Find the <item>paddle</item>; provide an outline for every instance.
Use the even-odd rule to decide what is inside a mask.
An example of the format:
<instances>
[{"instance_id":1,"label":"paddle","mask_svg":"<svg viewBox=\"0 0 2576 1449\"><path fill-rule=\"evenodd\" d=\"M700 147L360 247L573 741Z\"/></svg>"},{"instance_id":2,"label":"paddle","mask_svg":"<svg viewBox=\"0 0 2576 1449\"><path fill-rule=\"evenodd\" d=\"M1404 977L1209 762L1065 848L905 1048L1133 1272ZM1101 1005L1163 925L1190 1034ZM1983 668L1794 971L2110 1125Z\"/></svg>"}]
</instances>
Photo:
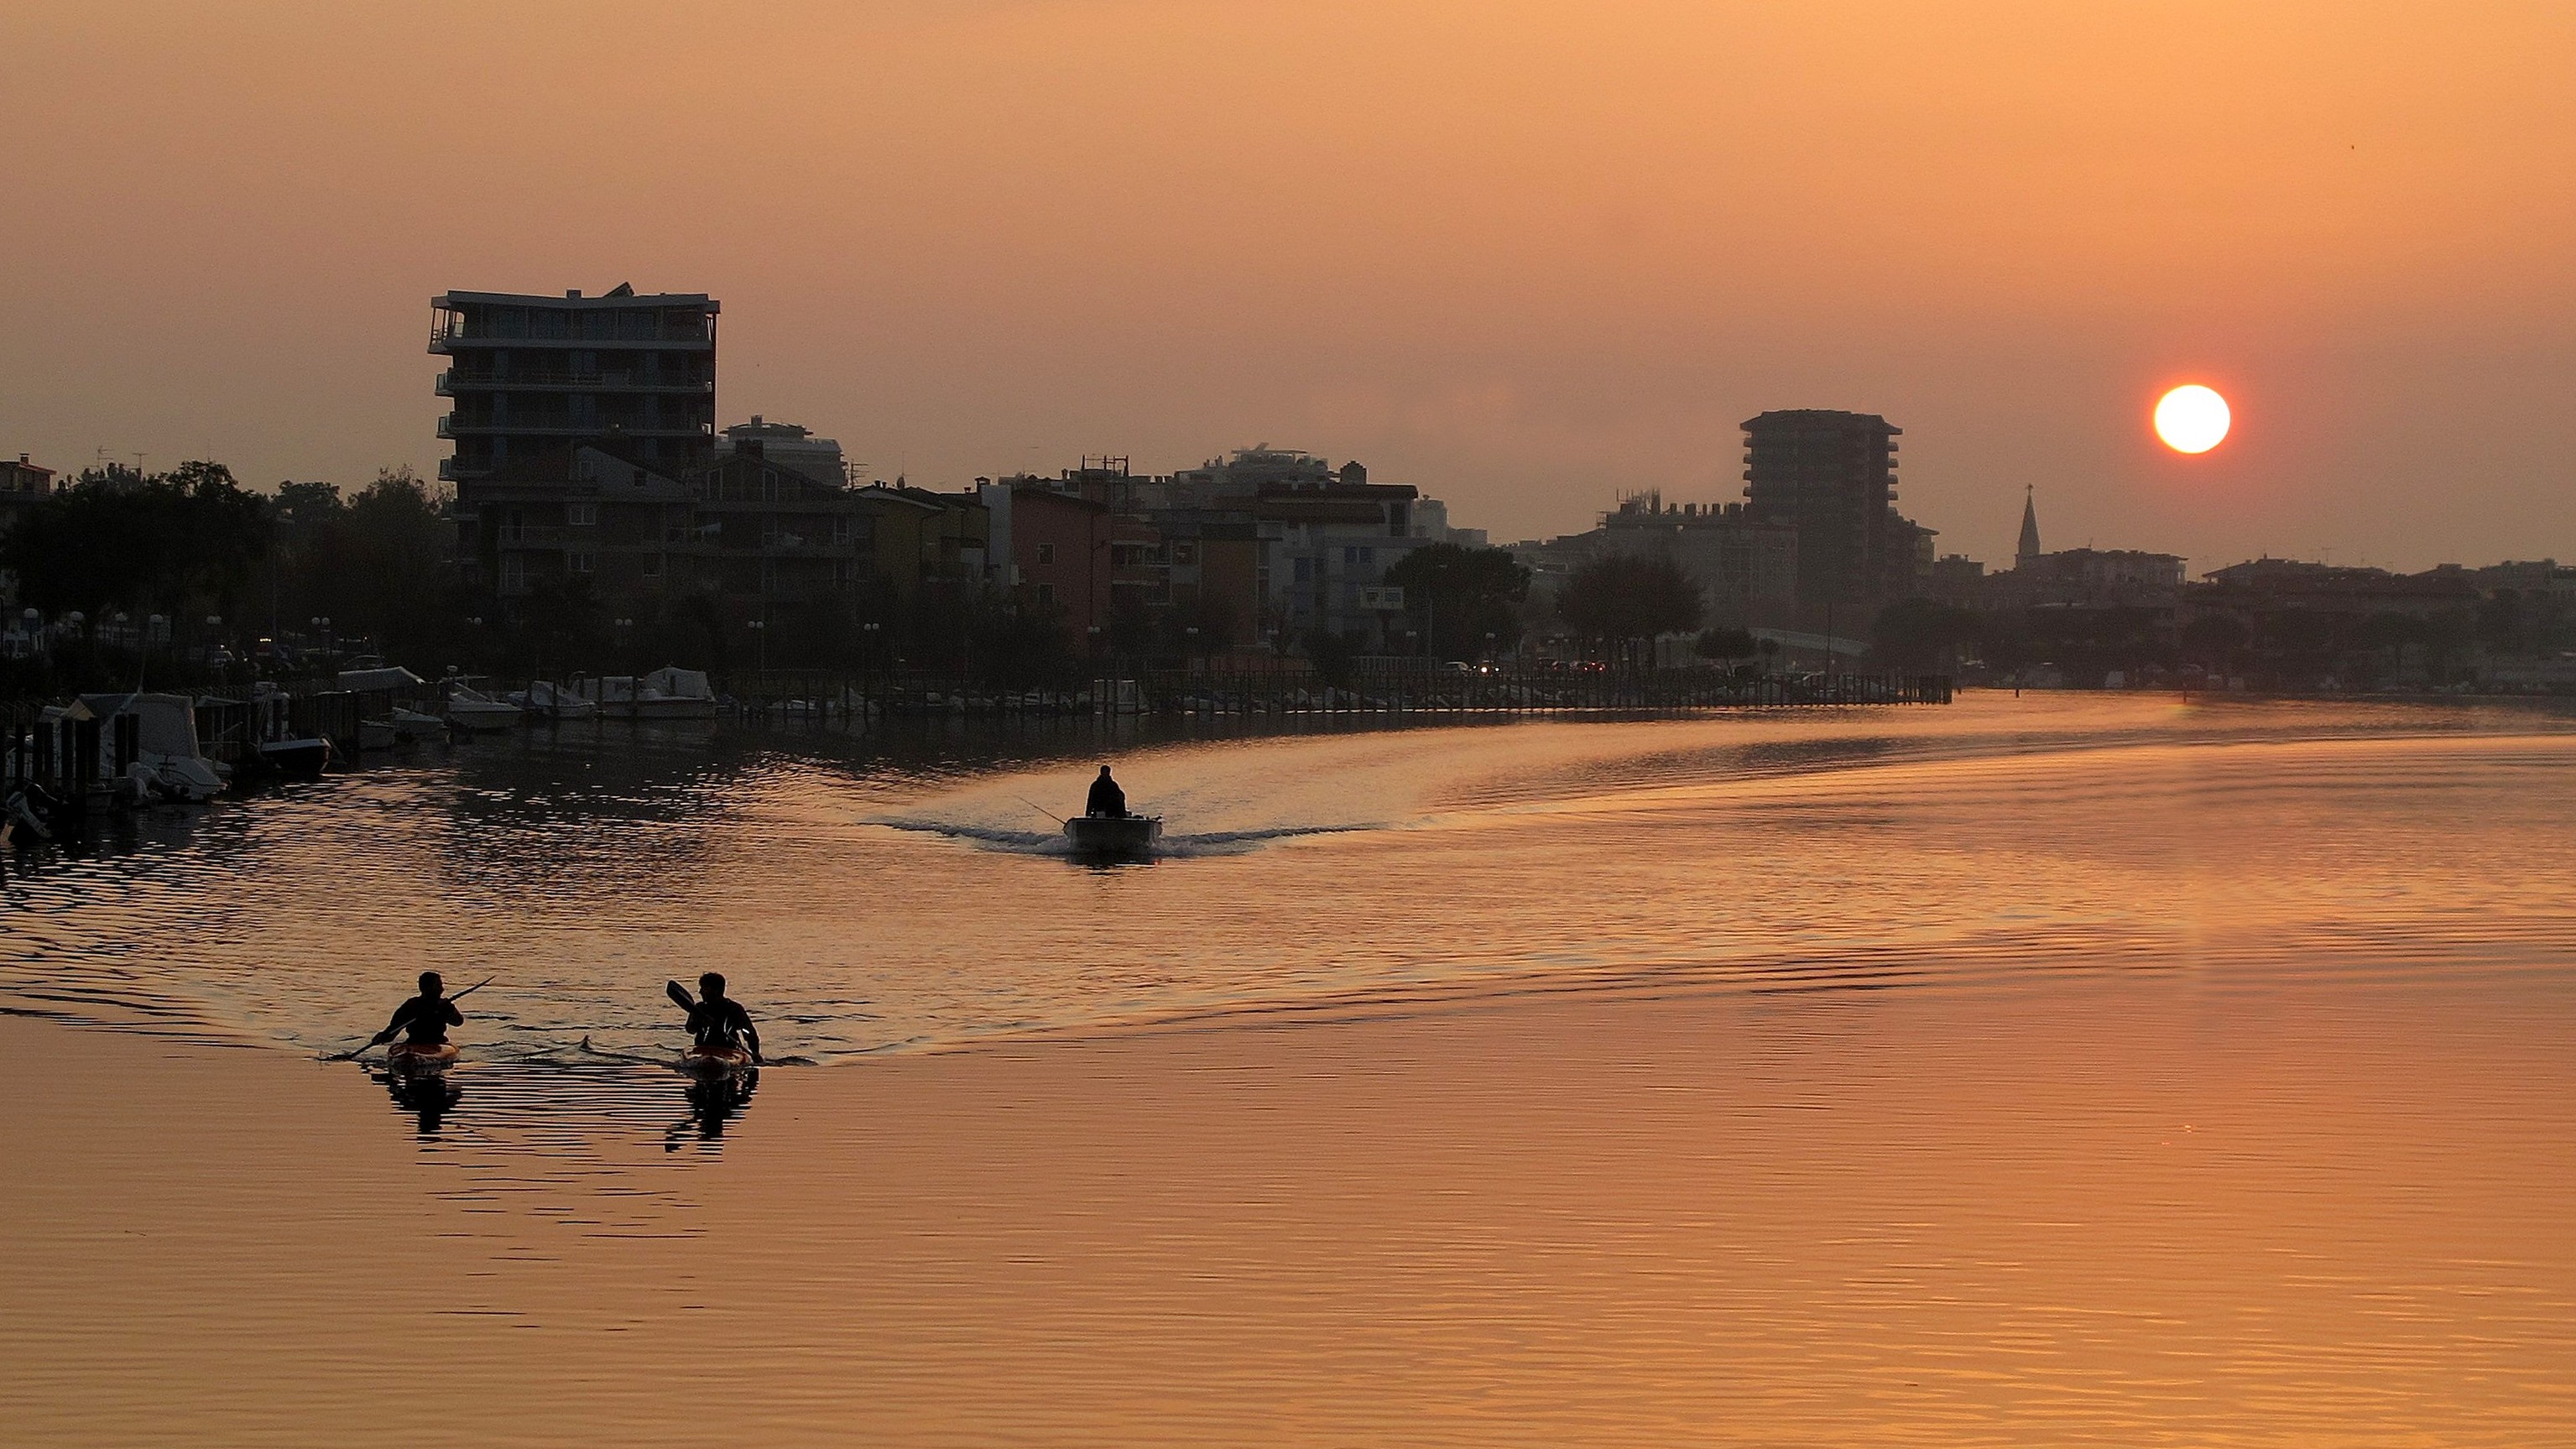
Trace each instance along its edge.
<instances>
[{"instance_id":1,"label":"paddle","mask_svg":"<svg viewBox=\"0 0 2576 1449\"><path fill-rule=\"evenodd\" d=\"M368 1040L355 1048L327 1059L334 1061L346 1061L353 1060L380 1043L371 1036ZM497 981L497 975L443 999L449 1002L454 1002Z\"/></svg>"}]
</instances>

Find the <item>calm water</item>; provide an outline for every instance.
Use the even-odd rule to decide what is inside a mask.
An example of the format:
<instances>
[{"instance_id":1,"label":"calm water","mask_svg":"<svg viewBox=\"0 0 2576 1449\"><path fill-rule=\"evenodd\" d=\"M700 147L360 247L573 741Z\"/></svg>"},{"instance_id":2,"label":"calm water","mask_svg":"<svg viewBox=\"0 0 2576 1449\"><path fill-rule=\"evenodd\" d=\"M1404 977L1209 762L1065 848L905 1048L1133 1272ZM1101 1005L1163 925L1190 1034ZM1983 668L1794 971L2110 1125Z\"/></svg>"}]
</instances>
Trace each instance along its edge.
<instances>
[{"instance_id":1,"label":"calm water","mask_svg":"<svg viewBox=\"0 0 2576 1449\"><path fill-rule=\"evenodd\" d=\"M1075 735L994 741L994 766L920 748L873 758L842 736L573 733L482 742L142 829L127 850L10 879L0 1005L91 1021L183 1028L325 1052L373 1029L420 968L442 969L453 988L499 977L473 1004L478 1056L563 1062L672 1047L663 979L723 970L788 1051L816 1061L1212 1015L1335 1016L1437 997L1544 990L2026 986L2055 972L2192 972L2213 989L2259 991L2310 978L2561 972L2575 919L2576 835L2566 817L2576 729L2548 712L1984 696L1955 707L1605 723L1538 723L1172 743L1116 751L1132 800L1168 819L1165 857L1149 865L1093 869L1064 859L1049 809L1078 803L1100 748Z\"/></svg>"},{"instance_id":2,"label":"calm water","mask_svg":"<svg viewBox=\"0 0 2576 1449\"><path fill-rule=\"evenodd\" d=\"M642 1437L692 1410L682 1365L719 1370L772 1442L926 1442L2576 1444L2576 823L2576 727L2552 710L1971 695L1958 706L1119 743L1130 800L1168 818L1166 855L1099 869L1064 859L1042 811L1075 803L1103 747L1077 733L895 744L786 733L524 735L140 826L113 851L8 878L0 1007L58 1019L125 1054L76 1076L13 1077L9 1161L83 1164L12 1189L29 1224L0 1265L43 1311L0 1317L1 1403L64 1442L148 1442L175 1425L317 1444L400 1365L486 1386L459 1427ZM469 1002L468 1062L427 1092L314 1059L373 1029L423 966L494 986ZM722 969L793 1066L711 1093L656 1067L677 1044L661 981ZM389 1320L339 1293L393 1271L438 1301Z\"/></svg>"}]
</instances>

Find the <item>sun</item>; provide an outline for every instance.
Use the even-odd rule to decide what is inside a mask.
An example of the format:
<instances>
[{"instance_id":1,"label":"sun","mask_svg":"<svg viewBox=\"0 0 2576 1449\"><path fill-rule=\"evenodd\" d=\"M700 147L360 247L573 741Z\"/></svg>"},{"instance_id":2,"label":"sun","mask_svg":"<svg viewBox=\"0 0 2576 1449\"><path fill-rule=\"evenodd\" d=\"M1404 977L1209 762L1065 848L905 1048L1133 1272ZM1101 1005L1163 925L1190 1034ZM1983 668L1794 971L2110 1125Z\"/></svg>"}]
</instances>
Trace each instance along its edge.
<instances>
[{"instance_id":1,"label":"sun","mask_svg":"<svg viewBox=\"0 0 2576 1449\"><path fill-rule=\"evenodd\" d=\"M2225 399L2213 389L2200 384L2187 384L2166 392L2154 409L2154 430L2169 447L2186 454L2202 454L2216 447L2229 433L2233 416Z\"/></svg>"}]
</instances>

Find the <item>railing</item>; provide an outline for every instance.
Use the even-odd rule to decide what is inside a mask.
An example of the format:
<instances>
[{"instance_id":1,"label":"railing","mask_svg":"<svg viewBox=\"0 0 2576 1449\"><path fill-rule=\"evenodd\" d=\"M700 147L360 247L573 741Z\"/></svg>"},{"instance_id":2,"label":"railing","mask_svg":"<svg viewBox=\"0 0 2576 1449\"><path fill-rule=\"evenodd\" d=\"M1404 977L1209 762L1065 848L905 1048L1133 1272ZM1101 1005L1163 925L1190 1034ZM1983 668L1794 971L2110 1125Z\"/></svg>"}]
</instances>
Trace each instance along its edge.
<instances>
[{"instance_id":1,"label":"railing","mask_svg":"<svg viewBox=\"0 0 2576 1449\"><path fill-rule=\"evenodd\" d=\"M614 338L498 336L468 332L462 329L433 329L429 338L429 351L446 352L457 346L482 348L523 347L602 349L648 348L713 349L713 339L703 330L688 334Z\"/></svg>"},{"instance_id":2,"label":"railing","mask_svg":"<svg viewBox=\"0 0 2576 1449\"><path fill-rule=\"evenodd\" d=\"M913 671L743 671L717 681L739 713L858 727L873 719L912 716L1080 716L1100 714L1155 714L1401 717L1465 713L1530 714L1849 705L1948 704L1953 697L1950 677L1869 674L1739 676L1716 670L1602 671L1510 666L1490 674L1423 669L1329 683L1297 659L1268 666L1180 668L1094 660L1081 678L1048 685L1011 686L955 674Z\"/></svg>"},{"instance_id":3,"label":"railing","mask_svg":"<svg viewBox=\"0 0 2576 1449\"><path fill-rule=\"evenodd\" d=\"M628 373L590 370L555 373L503 373L488 369L453 368L439 374L434 388L438 396L454 396L459 388L478 390L563 390L570 389L678 393L712 393L715 385L712 380L664 379Z\"/></svg>"},{"instance_id":4,"label":"railing","mask_svg":"<svg viewBox=\"0 0 2576 1449\"><path fill-rule=\"evenodd\" d=\"M529 547L542 548L593 544L596 539L596 527L585 525L560 526L548 525L503 525L495 531L496 542L503 547Z\"/></svg>"},{"instance_id":5,"label":"railing","mask_svg":"<svg viewBox=\"0 0 2576 1449\"><path fill-rule=\"evenodd\" d=\"M481 434L540 435L586 438L606 438L618 436L680 437L705 435L705 424L675 423L592 422L576 423L568 419L539 421L489 419L459 420L454 413L439 418L435 435L448 439Z\"/></svg>"}]
</instances>

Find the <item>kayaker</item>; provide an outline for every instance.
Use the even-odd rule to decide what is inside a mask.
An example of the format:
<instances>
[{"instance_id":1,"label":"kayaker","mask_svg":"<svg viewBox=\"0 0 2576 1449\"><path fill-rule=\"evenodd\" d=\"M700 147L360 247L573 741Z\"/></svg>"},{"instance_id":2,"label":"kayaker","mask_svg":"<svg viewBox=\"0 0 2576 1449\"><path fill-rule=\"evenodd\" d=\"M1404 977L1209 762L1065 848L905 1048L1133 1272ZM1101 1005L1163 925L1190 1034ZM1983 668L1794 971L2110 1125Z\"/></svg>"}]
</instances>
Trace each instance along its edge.
<instances>
[{"instance_id":1,"label":"kayaker","mask_svg":"<svg viewBox=\"0 0 2576 1449\"><path fill-rule=\"evenodd\" d=\"M688 1012L687 1026L699 1051L718 1051L747 1046L754 1066L763 1064L758 1032L742 1005L726 996L726 980L721 973L707 972L699 978L700 999L692 1000L687 990L675 979L666 985L671 999Z\"/></svg>"},{"instance_id":2,"label":"kayaker","mask_svg":"<svg viewBox=\"0 0 2576 1449\"><path fill-rule=\"evenodd\" d=\"M1090 788L1085 814L1095 817L1124 818L1128 813L1123 789L1112 778L1110 766L1104 764Z\"/></svg>"},{"instance_id":3,"label":"kayaker","mask_svg":"<svg viewBox=\"0 0 2576 1449\"><path fill-rule=\"evenodd\" d=\"M434 1048L447 1042L446 1029L450 1026L461 1026L463 1018L457 1006L444 995L442 976L437 971L424 971L418 979L419 994L401 1004L394 1012L388 1027L371 1039L369 1046L384 1045L398 1033L407 1032L409 1044L417 1048Z\"/></svg>"}]
</instances>

